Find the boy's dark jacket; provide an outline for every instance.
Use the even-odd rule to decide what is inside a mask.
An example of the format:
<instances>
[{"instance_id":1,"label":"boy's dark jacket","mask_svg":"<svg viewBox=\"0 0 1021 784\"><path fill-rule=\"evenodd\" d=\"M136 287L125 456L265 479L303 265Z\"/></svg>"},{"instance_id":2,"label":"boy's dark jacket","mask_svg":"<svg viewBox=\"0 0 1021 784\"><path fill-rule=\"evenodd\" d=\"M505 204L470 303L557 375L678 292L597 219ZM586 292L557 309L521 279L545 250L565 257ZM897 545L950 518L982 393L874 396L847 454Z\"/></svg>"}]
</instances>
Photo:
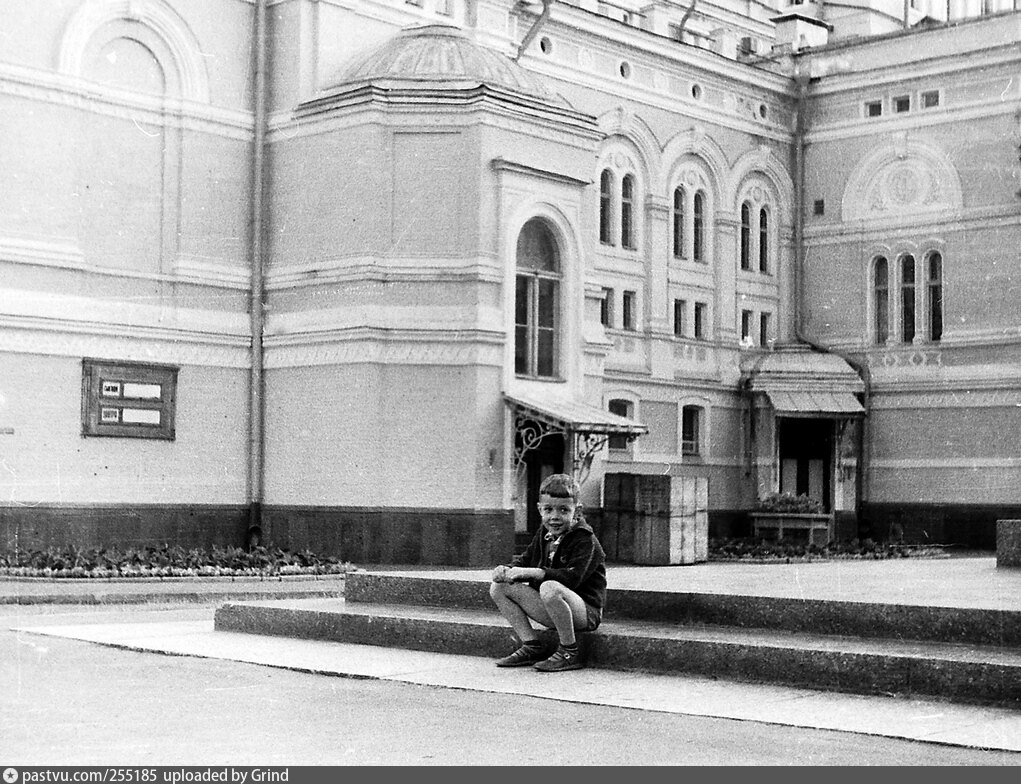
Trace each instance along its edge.
<instances>
[{"instance_id":1,"label":"boy's dark jacket","mask_svg":"<svg viewBox=\"0 0 1021 784\"><path fill-rule=\"evenodd\" d=\"M573 590L590 606L601 610L605 604L606 590L605 554L591 527L582 520L564 534L550 564L548 554L550 543L545 537L546 530L541 527L523 553L514 557L511 566L538 567L545 569L545 580L554 580ZM530 581L537 588L538 582Z\"/></svg>"}]
</instances>

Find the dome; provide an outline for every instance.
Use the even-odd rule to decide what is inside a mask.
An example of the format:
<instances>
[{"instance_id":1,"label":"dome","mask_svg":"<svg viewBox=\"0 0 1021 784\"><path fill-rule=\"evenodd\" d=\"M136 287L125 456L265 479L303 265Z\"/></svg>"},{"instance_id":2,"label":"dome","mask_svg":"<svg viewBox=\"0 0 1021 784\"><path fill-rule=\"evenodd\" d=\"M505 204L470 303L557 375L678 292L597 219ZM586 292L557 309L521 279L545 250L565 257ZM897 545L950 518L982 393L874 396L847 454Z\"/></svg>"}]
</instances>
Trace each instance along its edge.
<instances>
[{"instance_id":1,"label":"dome","mask_svg":"<svg viewBox=\"0 0 1021 784\"><path fill-rule=\"evenodd\" d=\"M565 101L546 87L538 78L507 57L475 43L458 28L447 25L429 25L405 29L368 53L357 57L332 79L327 90L331 92L351 85L369 83L382 87L402 89L429 88L450 89L469 88L481 85L507 90L561 106L566 106Z\"/></svg>"}]
</instances>

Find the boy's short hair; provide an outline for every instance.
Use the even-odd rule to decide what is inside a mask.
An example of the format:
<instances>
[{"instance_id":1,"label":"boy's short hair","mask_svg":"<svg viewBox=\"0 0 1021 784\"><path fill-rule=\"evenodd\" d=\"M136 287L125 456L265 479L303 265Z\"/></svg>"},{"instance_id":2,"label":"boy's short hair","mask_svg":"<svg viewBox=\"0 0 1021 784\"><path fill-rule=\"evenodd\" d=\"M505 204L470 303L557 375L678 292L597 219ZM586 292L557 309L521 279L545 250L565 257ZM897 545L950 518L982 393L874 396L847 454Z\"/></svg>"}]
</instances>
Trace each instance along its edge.
<instances>
[{"instance_id":1,"label":"boy's short hair","mask_svg":"<svg viewBox=\"0 0 1021 784\"><path fill-rule=\"evenodd\" d=\"M569 474L553 474L545 478L539 487L539 493L561 498L571 498L576 501L580 501L580 486L576 480Z\"/></svg>"}]
</instances>

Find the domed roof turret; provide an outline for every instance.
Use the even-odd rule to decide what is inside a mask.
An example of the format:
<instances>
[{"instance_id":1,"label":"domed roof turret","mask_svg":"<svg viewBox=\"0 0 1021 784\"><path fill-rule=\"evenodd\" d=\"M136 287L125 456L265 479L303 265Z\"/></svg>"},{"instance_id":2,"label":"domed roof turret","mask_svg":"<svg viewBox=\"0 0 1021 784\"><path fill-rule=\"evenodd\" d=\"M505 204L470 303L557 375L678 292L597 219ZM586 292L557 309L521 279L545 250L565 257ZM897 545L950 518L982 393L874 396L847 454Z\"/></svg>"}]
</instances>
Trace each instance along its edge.
<instances>
[{"instance_id":1,"label":"domed roof turret","mask_svg":"<svg viewBox=\"0 0 1021 784\"><path fill-rule=\"evenodd\" d=\"M436 24L405 29L369 52L358 56L329 81L325 91L333 93L346 87L370 83L378 87L397 89L464 89L482 85L514 92L560 106L567 106L566 102L546 87L540 79L509 58L475 43L464 32L453 26Z\"/></svg>"}]
</instances>

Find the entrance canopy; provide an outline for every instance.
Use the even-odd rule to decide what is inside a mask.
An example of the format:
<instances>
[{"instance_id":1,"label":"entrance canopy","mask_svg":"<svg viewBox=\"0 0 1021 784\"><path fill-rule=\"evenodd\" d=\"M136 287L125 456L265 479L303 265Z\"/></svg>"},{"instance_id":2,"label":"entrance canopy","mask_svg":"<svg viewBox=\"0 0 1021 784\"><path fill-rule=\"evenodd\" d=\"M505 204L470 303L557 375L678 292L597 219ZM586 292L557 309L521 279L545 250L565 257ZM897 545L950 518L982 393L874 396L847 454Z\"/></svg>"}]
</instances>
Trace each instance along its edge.
<instances>
[{"instance_id":1,"label":"entrance canopy","mask_svg":"<svg viewBox=\"0 0 1021 784\"><path fill-rule=\"evenodd\" d=\"M746 389L766 395L777 414L792 417L825 417L842 418L862 416L865 408L856 396L864 391L864 383L856 371L839 356L799 346L780 349L755 356L742 364L742 376Z\"/></svg>"},{"instance_id":2,"label":"entrance canopy","mask_svg":"<svg viewBox=\"0 0 1021 784\"><path fill-rule=\"evenodd\" d=\"M637 421L616 415L597 407L581 401L550 395L516 391L513 395L505 393L504 399L514 415L515 443L515 457L519 467L523 464L526 453L539 445L542 439L550 435L562 435L569 446L575 475L581 482L580 472L587 472L595 453L613 436L622 436L630 440L648 432L648 428Z\"/></svg>"}]
</instances>

